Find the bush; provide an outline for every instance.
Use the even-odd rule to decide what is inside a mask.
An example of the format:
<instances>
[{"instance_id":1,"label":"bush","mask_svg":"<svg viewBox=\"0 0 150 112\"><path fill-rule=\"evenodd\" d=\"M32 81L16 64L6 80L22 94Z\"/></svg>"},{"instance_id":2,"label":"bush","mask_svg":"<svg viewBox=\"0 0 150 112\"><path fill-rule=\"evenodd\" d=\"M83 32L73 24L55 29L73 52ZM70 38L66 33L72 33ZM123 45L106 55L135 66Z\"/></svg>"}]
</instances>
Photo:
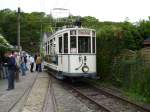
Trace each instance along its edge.
<instances>
[{"instance_id":1,"label":"bush","mask_svg":"<svg viewBox=\"0 0 150 112\"><path fill-rule=\"evenodd\" d=\"M146 101L150 101L150 82L150 65L143 62L140 57L135 58L137 59L127 60L121 60L116 64L113 65L111 71L112 69L112 77L111 81L113 85L123 88L124 90L133 94L134 94L144 97L142 98L146 98Z\"/></svg>"}]
</instances>

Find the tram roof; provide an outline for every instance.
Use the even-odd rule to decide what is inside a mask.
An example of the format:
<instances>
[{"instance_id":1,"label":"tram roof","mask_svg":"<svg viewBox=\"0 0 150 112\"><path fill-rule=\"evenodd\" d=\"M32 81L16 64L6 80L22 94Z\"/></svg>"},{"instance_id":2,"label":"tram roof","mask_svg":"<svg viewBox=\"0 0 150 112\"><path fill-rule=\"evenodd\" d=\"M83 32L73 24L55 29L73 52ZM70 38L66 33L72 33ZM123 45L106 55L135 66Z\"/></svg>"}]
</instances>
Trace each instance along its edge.
<instances>
[{"instance_id":1,"label":"tram roof","mask_svg":"<svg viewBox=\"0 0 150 112\"><path fill-rule=\"evenodd\" d=\"M95 29L86 28L82 27L78 28L80 27L75 27L71 28L66 28L60 29L54 33L50 36L47 38L52 37L53 37L58 34L58 35L63 32L71 30L77 30L82 29L95 31Z\"/></svg>"}]
</instances>

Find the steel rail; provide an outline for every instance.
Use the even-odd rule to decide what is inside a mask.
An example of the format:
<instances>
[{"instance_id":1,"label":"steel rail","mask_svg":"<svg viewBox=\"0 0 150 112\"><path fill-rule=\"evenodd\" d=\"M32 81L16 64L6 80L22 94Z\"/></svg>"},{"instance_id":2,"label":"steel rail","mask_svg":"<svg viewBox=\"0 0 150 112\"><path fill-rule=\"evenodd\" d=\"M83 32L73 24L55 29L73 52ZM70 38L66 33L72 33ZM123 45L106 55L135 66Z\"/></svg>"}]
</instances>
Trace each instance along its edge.
<instances>
[{"instance_id":1,"label":"steel rail","mask_svg":"<svg viewBox=\"0 0 150 112\"><path fill-rule=\"evenodd\" d=\"M49 107L48 104L48 103L50 99L50 95L52 98L52 100L54 112L58 112L57 109L57 105L54 93L52 83L52 79L50 75L49 77L49 84L46 96L45 97L45 101L44 102L46 103L44 103L42 111L43 110L42 112L47 112L51 111L47 108Z\"/></svg>"}]
</instances>

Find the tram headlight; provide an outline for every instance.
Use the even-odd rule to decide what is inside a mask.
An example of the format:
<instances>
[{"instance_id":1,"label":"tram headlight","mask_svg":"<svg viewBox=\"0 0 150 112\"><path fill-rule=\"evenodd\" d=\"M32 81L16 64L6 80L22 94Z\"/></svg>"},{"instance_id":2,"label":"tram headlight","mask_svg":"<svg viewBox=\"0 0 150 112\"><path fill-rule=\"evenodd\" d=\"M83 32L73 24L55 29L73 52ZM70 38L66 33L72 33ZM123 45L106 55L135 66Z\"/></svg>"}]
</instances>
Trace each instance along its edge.
<instances>
[{"instance_id":1,"label":"tram headlight","mask_svg":"<svg viewBox=\"0 0 150 112\"><path fill-rule=\"evenodd\" d=\"M83 66L82 69L83 72L86 73L89 71L89 67L87 66Z\"/></svg>"}]
</instances>

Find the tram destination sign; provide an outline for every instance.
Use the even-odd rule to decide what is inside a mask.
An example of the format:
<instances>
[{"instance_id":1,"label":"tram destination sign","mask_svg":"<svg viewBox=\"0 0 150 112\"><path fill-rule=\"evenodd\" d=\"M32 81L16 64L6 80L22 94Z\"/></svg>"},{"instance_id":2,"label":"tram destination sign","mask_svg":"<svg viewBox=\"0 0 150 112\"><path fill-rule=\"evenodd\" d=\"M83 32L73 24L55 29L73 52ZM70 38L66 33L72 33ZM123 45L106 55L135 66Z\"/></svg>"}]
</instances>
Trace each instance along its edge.
<instances>
[{"instance_id":1,"label":"tram destination sign","mask_svg":"<svg viewBox=\"0 0 150 112\"><path fill-rule=\"evenodd\" d=\"M89 30L78 30L78 35L90 35L91 33L91 31Z\"/></svg>"}]
</instances>

